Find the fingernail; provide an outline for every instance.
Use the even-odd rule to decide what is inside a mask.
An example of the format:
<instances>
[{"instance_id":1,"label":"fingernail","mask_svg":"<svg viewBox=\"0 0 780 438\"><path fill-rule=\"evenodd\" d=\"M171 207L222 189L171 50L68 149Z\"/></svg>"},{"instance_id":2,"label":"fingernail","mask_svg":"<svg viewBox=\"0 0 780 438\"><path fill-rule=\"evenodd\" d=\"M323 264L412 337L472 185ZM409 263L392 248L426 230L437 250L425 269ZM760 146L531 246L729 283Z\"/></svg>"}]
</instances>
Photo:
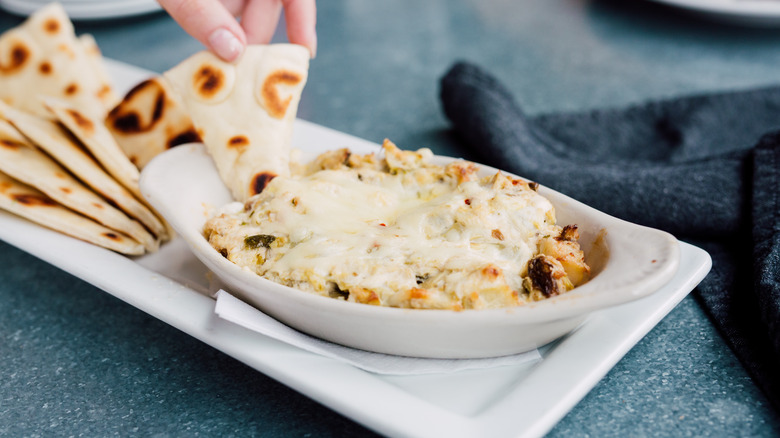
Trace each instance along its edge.
<instances>
[{"instance_id":1,"label":"fingernail","mask_svg":"<svg viewBox=\"0 0 780 438\"><path fill-rule=\"evenodd\" d=\"M218 56L226 61L232 61L239 57L243 51L243 45L235 35L226 29L221 28L212 32L208 39L209 46Z\"/></svg>"}]
</instances>

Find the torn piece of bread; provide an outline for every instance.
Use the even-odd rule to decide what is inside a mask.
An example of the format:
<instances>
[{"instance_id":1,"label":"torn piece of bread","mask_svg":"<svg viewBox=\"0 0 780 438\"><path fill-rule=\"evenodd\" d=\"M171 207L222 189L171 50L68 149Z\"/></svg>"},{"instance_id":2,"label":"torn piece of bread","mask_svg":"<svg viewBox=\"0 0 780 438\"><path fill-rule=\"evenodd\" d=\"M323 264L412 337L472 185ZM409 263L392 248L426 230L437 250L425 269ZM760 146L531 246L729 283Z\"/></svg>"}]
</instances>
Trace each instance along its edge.
<instances>
[{"instance_id":1,"label":"torn piece of bread","mask_svg":"<svg viewBox=\"0 0 780 438\"><path fill-rule=\"evenodd\" d=\"M301 94L307 78L310 53L305 47L291 44L249 46L237 63L226 63L209 52L198 52L164 74L174 90L179 95L199 134L213 159L222 178L237 200L242 201L260 192L271 179L278 175L289 175L290 140Z\"/></svg>"}]
</instances>

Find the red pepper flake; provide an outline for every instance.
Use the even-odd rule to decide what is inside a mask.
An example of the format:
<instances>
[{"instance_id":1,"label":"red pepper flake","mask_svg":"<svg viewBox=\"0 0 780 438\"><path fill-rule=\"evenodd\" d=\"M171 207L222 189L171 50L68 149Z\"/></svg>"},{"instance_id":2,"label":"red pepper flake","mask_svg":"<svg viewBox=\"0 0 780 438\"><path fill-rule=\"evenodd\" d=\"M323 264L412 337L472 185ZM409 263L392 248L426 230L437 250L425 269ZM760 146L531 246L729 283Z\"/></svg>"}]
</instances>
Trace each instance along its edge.
<instances>
[{"instance_id":1,"label":"red pepper flake","mask_svg":"<svg viewBox=\"0 0 780 438\"><path fill-rule=\"evenodd\" d=\"M385 223L381 223L378 225L385 227L386 227L386 224Z\"/></svg>"},{"instance_id":2,"label":"red pepper flake","mask_svg":"<svg viewBox=\"0 0 780 438\"><path fill-rule=\"evenodd\" d=\"M471 205L471 200L469 199L465 199L464 201L466 205Z\"/></svg>"}]
</instances>

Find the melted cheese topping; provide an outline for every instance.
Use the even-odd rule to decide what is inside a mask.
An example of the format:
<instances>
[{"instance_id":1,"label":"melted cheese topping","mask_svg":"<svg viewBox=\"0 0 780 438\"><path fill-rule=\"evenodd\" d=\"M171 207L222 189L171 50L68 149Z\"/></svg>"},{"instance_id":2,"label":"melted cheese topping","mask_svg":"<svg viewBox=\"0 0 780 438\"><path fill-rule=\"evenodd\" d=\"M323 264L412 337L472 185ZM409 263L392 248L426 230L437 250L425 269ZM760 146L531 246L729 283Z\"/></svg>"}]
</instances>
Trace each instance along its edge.
<instances>
[{"instance_id":1,"label":"melted cheese topping","mask_svg":"<svg viewBox=\"0 0 780 438\"><path fill-rule=\"evenodd\" d=\"M274 178L265 189L245 205L233 204L225 207L206 224L205 233L211 244L230 260L256 273L279 283L328 296L364 303L400 307L457 309L506 307L520 304L529 298L524 284L529 260L537 254L541 239L560 234L560 228L555 225L553 205L533 189L533 184L499 174L479 179L473 163L455 162L445 167L426 164L431 151L404 152L386 145L384 161L371 155L355 156L340 151L322 156L300 176Z\"/></svg>"}]
</instances>

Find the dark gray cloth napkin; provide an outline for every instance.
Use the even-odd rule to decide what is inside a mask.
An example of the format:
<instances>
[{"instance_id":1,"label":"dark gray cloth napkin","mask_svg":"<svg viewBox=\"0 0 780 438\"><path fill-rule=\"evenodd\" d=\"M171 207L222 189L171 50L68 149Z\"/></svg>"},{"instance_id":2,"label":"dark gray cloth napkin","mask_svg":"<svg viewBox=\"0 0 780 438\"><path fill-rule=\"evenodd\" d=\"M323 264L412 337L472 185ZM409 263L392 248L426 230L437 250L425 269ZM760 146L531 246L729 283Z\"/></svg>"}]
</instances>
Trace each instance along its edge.
<instances>
[{"instance_id":1,"label":"dark gray cloth napkin","mask_svg":"<svg viewBox=\"0 0 780 438\"><path fill-rule=\"evenodd\" d=\"M462 142L487 163L536 181L617 217L668 231L707 250L713 258L713 270L695 290L699 300L741 361L775 406L780 410L780 130L780 95L780 87L678 98L615 109L526 117L504 85L479 67L468 63L458 63L441 79L441 98L444 111Z\"/></svg>"}]
</instances>

